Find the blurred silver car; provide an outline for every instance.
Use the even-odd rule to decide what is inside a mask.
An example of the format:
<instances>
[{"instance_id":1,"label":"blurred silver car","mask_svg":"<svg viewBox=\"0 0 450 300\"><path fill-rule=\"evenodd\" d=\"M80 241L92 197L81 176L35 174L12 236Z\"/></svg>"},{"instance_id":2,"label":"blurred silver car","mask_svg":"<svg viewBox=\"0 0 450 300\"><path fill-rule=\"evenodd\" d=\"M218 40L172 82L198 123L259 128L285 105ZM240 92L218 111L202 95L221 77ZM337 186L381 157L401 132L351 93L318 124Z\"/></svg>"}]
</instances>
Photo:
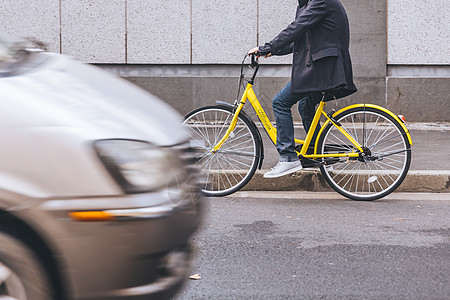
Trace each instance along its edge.
<instances>
[{"instance_id":1,"label":"blurred silver car","mask_svg":"<svg viewBox=\"0 0 450 300\"><path fill-rule=\"evenodd\" d=\"M60 300L68 299L164 299L173 296L179 289L187 275L190 253L189 239L200 223L201 207L197 173L192 164L195 154L191 148L187 134L181 129L182 117L161 101L125 81L96 68L62 55L25 50L22 44L1 34L0 39L0 151L0 299Z\"/></svg>"}]
</instances>

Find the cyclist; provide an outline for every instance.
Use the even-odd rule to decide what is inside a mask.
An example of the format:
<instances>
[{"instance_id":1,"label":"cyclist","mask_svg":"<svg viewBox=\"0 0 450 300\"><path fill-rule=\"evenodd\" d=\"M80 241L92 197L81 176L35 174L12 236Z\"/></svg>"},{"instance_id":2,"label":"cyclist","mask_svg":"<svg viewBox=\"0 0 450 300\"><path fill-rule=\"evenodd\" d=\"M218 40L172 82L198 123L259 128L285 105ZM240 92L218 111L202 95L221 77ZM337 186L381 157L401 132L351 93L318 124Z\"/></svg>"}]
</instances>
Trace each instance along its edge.
<instances>
[{"instance_id":1,"label":"cyclist","mask_svg":"<svg viewBox=\"0 0 450 300\"><path fill-rule=\"evenodd\" d=\"M344 8L339 0L299 0L295 20L284 29L273 39L262 46L251 49L248 54L255 53L260 56L283 55L293 53L293 61L291 81L286 84L273 99L272 105L276 120L277 130L277 148L279 155L279 163L263 176L267 179L286 175L302 169L302 165L295 151L294 132L291 107L299 102L298 109L302 119L304 130L308 131L314 117L315 107L321 100L325 91L326 100L342 98L353 93L357 90L353 82L352 66L349 51L349 28L348 19ZM317 134L318 127L312 140L314 141Z\"/></svg>"}]
</instances>

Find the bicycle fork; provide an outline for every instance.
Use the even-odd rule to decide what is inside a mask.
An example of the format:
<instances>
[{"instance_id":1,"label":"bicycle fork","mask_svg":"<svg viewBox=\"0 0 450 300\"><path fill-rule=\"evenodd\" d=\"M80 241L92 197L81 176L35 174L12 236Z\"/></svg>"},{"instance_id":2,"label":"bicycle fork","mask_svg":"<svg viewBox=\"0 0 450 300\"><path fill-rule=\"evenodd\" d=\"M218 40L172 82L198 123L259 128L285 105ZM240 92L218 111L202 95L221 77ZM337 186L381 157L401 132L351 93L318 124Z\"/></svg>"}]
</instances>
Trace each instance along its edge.
<instances>
[{"instance_id":1,"label":"bicycle fork","mask_svg":"<svg viewBox=\"0 0 450 300\"><path fill-rule=\"evenodd\" d=\"M236 126L238 119L239 114L243 108L245 103L247 91L249 87L247 87L246 90L243 95L239 104L236 109L230 124L226 132L220 141L211 149L211 153L215 154L222 146L234 130Z\"/></svg>"}]
</instances>

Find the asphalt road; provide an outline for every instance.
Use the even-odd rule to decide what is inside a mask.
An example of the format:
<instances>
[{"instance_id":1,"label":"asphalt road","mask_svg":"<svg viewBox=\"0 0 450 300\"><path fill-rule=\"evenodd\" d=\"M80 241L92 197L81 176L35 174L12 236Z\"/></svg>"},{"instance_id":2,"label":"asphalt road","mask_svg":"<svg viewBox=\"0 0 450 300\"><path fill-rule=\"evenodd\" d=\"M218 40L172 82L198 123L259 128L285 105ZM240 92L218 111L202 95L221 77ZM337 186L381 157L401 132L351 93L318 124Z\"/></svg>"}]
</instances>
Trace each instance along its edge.
<instances>
[{"instance_id":1,"label":"asphalt road","mask_svg":"<svg viewBox=\"0 0 450 300\"><path fill-rule=\"evenodd\" d=\"M201 280L189 280L177 299L450 299L450 194L396 194L375 202L357 202L345 199L334 193L260 192L240 192L231 197L206 199L206 216L203 226L194 239L195 253L191 274L200 274Z\"/></svg>"}]
</instances>

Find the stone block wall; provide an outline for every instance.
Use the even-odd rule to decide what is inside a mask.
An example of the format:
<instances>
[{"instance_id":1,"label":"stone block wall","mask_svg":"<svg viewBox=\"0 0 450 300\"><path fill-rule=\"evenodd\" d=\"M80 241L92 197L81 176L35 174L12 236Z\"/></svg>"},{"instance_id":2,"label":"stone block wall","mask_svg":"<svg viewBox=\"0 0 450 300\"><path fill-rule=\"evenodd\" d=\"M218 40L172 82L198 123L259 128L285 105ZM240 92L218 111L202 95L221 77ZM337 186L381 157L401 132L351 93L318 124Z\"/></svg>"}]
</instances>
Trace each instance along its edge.
<instances>
[{"instance_id":1,"label":"stone block wall","mask_svg":"<svg viewBox=\"0 0 450 300\"><path fill-rule=\"evenodd\" d=\"M173 1L151 0L1 0L0 5L0 24L3 31L33 42L42 41L48 50L69 55L88 63L96 64L129 80L160 97L184 114L193 108L219 100L233 101L236 97L239 65L247 50L268 41L294 19L297 0L181 0ZM449 97L450 57L449 52L450 14L446 13L450 0L425 0L420 2L407 0L341 0L347 11L351 27L351 52L358 93L332 104L338 107L357 102L375 103L407 115L407 119L413 121L450 121ZM291 56L261 59L262 67L255 88L260 99L270 116L271 100L278 90L289 80Z\"/></svg>"},{"instance_id":2,"label":"stone block wall","mask_svg":"<svg viewBox=\"0 0 450 300\"><path fill-rule=\"evenodd\" d=\"M448 11L450 0L426 0L420 1L398 0L388 0L388 12L387 25L388 39L387 60L388 70L386 83L387 89L387 103L389 108L407 116L409 120L428 122L450 122L450 114L450 15Z\"/></svg>"}]
</instances>

